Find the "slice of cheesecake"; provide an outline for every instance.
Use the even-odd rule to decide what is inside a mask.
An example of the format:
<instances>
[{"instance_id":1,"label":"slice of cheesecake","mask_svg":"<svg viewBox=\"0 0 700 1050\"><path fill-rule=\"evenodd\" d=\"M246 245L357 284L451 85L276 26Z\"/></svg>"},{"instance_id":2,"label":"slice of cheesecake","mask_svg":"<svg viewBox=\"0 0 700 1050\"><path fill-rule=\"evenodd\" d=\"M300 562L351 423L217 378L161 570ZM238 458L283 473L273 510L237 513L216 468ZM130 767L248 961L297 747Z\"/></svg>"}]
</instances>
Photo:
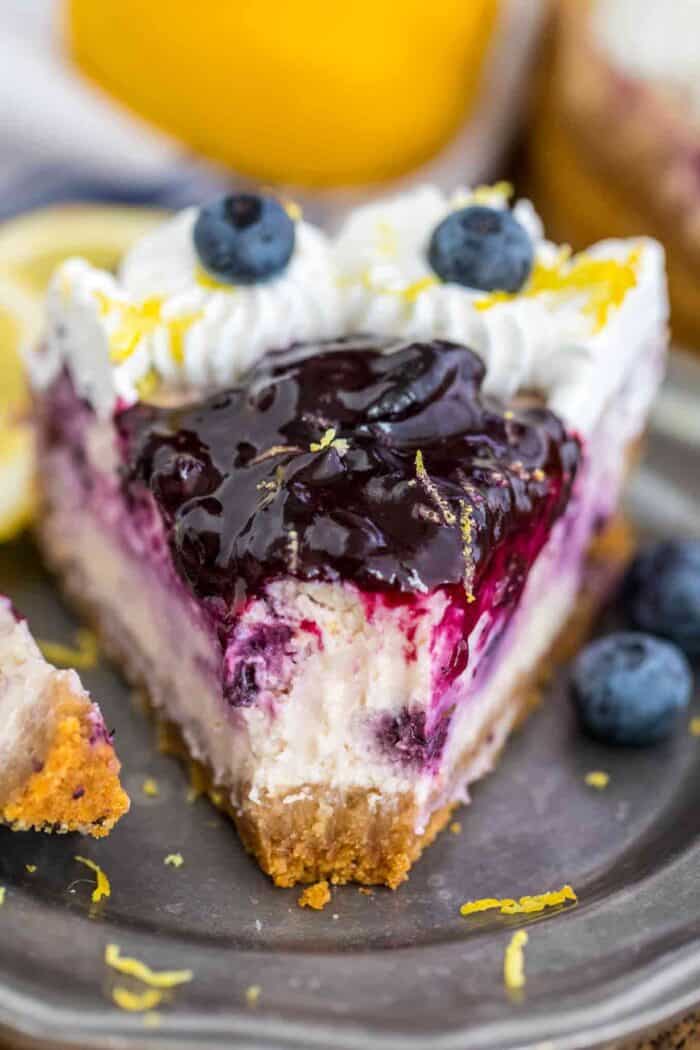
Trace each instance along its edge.
<instances>
[{"instance_id":1,"label":"slice of cheesecake","mask_svg":"<svg viewBox=\"0 0 700 1050\"><path fill-rule=\"evenodd\" d=\"M256 301L256 289L203 292L194 274L197 301L220 322L209 330L198 320L176 338L162 322L166 307L138 301L124 280L111 288L130 324L114 320L104 300L106 276L71 263L58 272L50 294L48 342L35 367L43 505L39 529L45 555L132 682L145 686L154 706L178 731L262 867L281 885L324 879L398 884L473 782L488 770L562 648L583 628L616 579L628 548L613 541L621 486L661 374L666 342L666 303L662 251L652 242L610 243L572 261L544 241L531 208L512 213L522 229L479 214L480 232L505 229L508 258L498 259L499 237L477 261L506 274L501 291L475 290L432 271L426 254L432 233L457 207L433 192L355 217L338 248L345 330L374 328L380 335L308 342L261 357L258 333L227 322ZM289 302L286 283L263 285L271 319ZM159 383L151 404L140 399L131 368ZM170 272L154 250L147 293L153 294ZM258 361L241 374L242 359Z\"/></svg>"},{"instance_id":2,"label":"slice of cheesecake","mask_svg":"<svg viewBox=\"0 0 700 1050\"><path fill-rule=\"evenodd\" d=\"M0 597L0 822L10 825L14 830L75 831L98 837L106 836L129 807L129 801L119 782L120 765L98 706L92 702L74 670L56 670L43 657L24 620L18 617L8 599Z\"/></svg>"}]
</instances>

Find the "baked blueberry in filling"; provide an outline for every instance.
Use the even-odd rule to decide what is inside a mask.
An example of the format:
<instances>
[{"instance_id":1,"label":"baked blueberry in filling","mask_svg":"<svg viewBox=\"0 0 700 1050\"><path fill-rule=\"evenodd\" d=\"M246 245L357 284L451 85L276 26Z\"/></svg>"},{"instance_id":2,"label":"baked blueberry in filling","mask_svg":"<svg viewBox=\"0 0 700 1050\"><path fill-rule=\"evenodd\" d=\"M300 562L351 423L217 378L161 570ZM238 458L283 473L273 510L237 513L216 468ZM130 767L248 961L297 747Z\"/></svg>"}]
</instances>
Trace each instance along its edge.
<instances>
[{"instance_id":1,"label":"baked blueberry in filling","mask_svg":"<svg viewBox=\"0 0 700 1050\"><path fill-rule=\"evenodd\" d=\"M463 346L440 341L404 344L365 337L298 346L265 356L239 385L199 403L173 409L139 404L116 415L124 458L122 483L128 498L149 489L162 513L175 565L199 598L222 598L228 603L260 592L269 581L287 575L303 580L350 581L366 592L381 592L401 600L445 586L461 594L472 619L478 614L482 593L501 604L516 602L528 570L568 500L580 457L580 446L555 415L541 406L508 408L481 393L484 367L478 356ZM246 671L242 695L250 694L254 676Z\"/></svg>"}]
</instances>

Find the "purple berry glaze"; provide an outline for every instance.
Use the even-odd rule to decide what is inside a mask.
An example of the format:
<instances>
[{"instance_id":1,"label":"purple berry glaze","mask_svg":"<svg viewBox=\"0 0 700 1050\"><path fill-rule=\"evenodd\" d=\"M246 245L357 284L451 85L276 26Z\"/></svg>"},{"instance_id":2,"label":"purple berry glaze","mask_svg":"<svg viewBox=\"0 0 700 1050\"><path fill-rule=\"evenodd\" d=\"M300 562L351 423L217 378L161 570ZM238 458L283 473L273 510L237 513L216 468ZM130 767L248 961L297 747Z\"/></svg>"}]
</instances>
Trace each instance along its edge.
<instances>
[{"instance_id":1,"label":"purple berry glaze","mask_svg":"<svg viewBox=\"0 0 700 1050\"><path fill-rule=\"evenodd\" d=\"M461 590L468 572L470 593L505 600L495 589L510 557L521 559L514 589L519 594L526 572L566 504L580 457L579 445L552 413L541 407L516 408L506 413L500 404L480 394L485 367L471 350L445 342L398 344L377 339L357 338L302 346L266 356L238 386L200 403L173 409L139 404L116 415L124 460L123 484L127 499L149 489L162 514L175 566L199 598L222 598L228 603L262 592L268 581L289 574L304 580L350 581L366 592L382 592L384 601L410 601L412 595L446 586ZM465 632L483 602L466 603ZM464 536L465 507L469 518L469 537ZM424 471L417 465L420 450Z\"/></svg>"}]
</instances>

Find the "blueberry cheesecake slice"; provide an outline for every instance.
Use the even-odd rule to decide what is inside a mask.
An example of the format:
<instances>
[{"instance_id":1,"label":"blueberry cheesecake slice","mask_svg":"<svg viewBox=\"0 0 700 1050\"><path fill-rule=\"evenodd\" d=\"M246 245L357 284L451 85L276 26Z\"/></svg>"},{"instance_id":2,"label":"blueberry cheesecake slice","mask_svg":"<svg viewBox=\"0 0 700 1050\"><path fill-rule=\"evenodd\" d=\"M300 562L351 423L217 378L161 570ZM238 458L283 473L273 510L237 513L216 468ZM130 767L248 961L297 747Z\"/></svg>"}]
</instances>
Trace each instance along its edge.
<instances>
[{"instance_id":1,"label":"blueberry cheesecake slice","mask_svg":"<svg viewBox=\"0 0 700 1050\"><path fill-rule=\"evenodd\" d=\"M353 217L333 254L339 339L311 337L288 348L286 328L236 381L228 368L248 346L246 329L186 332L179 347L186 362L208 361L205 372L171 370L159 362L166 351L143 321L144 304L128 340L100 309L100 288L81 284L76 272L59 271L50 297L47 343L34 368L44 506L39 529L45 554L131 680L145 686L156 709L177 729L264 870L280 885L326 878L398 885L472 783L491 768L512 727L528 708L564 645L573 644L625 560L613 526L627 459L639 436L664 362L666 313L662 255L654 242L609 245L587 260L568 261L543 239L532 210L507 211L497 189L456 206L430 190L431 207L382 205ZM195 284L216 249L229 259L245 254L235 209L228 209L220 231L204 244L190 219ZM148 399L125 381L125 367L141 352L149 357L158 384ZM161 283L169 260L153 252L153 284ZM274 278L258 275L274 301ZM488 214L460 214L475 205Z\"/></svg>"},{"instance_id":2,"label":"blueberry cheesecake slice","mask_svg":"<svg viewBox=\"0 0 700 1050\"><path fill-rule=\"evenodd\" d=\"M82 686L75 671L54 669L43 657L24 620L16 614L9 600L0 596L0 789L0 821L15 830L76 831L96 837L106 836L129 807L129 801L119 782L120 765L99 709Z\"/></svg>"}]
</instances>

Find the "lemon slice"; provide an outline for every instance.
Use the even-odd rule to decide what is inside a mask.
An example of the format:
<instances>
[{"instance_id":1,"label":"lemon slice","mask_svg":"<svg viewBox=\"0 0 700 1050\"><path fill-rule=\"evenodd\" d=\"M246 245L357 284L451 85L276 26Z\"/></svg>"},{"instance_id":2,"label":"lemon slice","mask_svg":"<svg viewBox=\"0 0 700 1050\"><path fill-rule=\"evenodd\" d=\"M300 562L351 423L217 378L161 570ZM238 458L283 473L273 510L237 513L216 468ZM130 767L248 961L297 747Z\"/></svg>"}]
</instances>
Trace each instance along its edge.
<instances>
[{"instance_id":1,"label":"lemon slice","mask_svg":"<svg viewBox=\"0 0 700 1050\"><path fill-rule=\"evenodd\" d=\"M27 351L38 339L41 332L43 295L52 271L66 257L78 255L103 268L113 269L133 242L168 216L163 210L112 206L75 205L43 209L0 225L0 543L12 538L31 520L37 502L34 475L34 434L29 420L30 398L22 361Z\"/></svg>"},{"instance_id":2,"label":"lemon slice","mask_svg":"<svg viewBox=\"0 0 700 1050\"><path fill-rule=\"evenodd\" d=\"M122 256L135 240L162 222L169 214L161 209L137 208L127 206L67 205L42 209L10 221L0 226L0 273L25 286L27 290L41 296L54 269L64 258L77 255L104 269L114 269Z\"/></svg>"},{"instance_id":3,"label":"lemon slice","mask_svg":"<svg viewBox=\"0 0 700 1050\"><path fill-rule=\"evenodd\" d=\"M35 505L34 472L34 443L32 429L28 420L29 410L29 394L22 363L22 354L39 335L41 319L39 300L21 287L5 279L0 279L0 542L15 536L30 520Z\"/></svg>"}]
</instances>

